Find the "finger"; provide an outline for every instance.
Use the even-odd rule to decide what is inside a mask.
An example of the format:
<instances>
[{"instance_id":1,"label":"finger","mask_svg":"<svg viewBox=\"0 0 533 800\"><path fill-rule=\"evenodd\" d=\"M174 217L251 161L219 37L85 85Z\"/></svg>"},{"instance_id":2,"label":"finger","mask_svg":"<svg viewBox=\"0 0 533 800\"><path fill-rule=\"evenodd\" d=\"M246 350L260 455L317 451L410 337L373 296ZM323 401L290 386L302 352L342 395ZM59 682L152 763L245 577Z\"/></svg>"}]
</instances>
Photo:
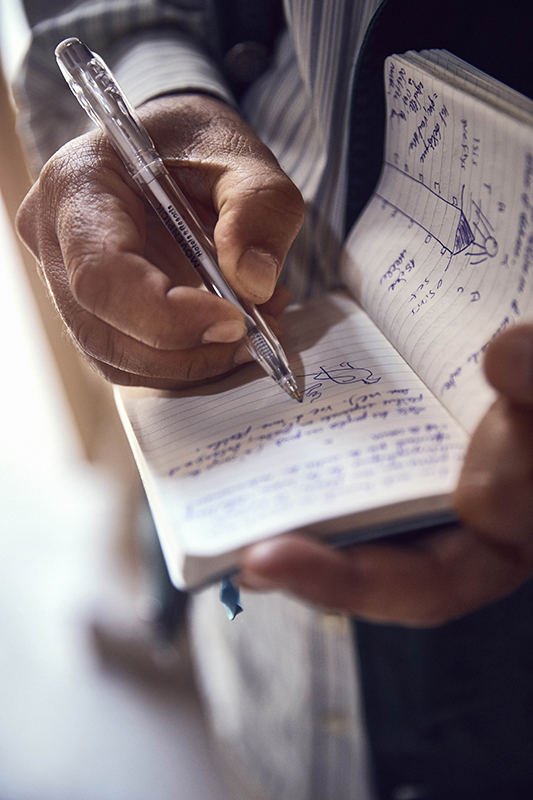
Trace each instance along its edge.
<instances>
[{"instance_id":1,"label":"finger","mask_svg":"<svg viewBox=\"0 0 533 800\"><path fill-rule=\"evenodd\" d=\"M213 197L218 216L214 234L220 266L238 294L253 303L263 303L270 299L287 253L301 225L303 217L303 202L299 192L289 178L284 174L271 154L264 147L259 156L237 159L230 163L214 182Z\"/></svg>"},{"instance_id":2,"label":"finger","mask_svg":"<svg viewBox=\"0 0 533 800\"><path fill-rule=\"evenodd\" d=\"M254 303L263 303L269 299L273 291L287 253L301 225L302 217L302 201L295 187L277 167L268 172L263 169L247 174L241 166L237 169L224 174L216 186L216 203L220 214L214 232L220 266L239 294Z\"/></svg>"},{"instance_id":3,"label":"finger","mask_svg":"<svg viewBox=\"0 0 533 800\"><path fill-rule=\"evenodd\" d=\"M239 340L234 343L208 343L182 348L183 340L179 344L179 349L167 349L155 348L125 334L86 311L78 305L70 292L68 282L64 273L55 276L54 293L57 308L76 345L107 379L114 380L114 369L126 374L118 383L125 384L160 386L154 380L165 379L165 386L177 387L180 382L200 381L223 374L252 359L245 345ZM157 319L153 324L157 331ZM198 290L189 290L202 295Z\"/></svg>"},{"instance_id":4,"label":"finger","mask_svg":"<svg viewBox=\"0 0 533 800\"><path fill-rule=\"evenodd\" d=\"M487 377L490 382L496 389L515 403L533 408L533 325L524 324L511 329L496 338L487 351L484 364Z\"/></svg>"},{"instance_id":5,"label":"finger","mask_svg":"<svg viewBox=\"0 0 533 800\"><path fill-rule=\"evenodd\" d=\"M168 276L143 256L142 226L131 212L133 204L130 198L126 207L121 196L104 193L87 195L83 190L62 211L58 227L58 239L60 243L60 260L47 256L45 263L46 269L55 275L64 263L73 295L79 305L116 329L155 348L164 349L188 348L203 342L236 342L243 337L246 331L243 316L231 303L189 286L174 286ZM82 230L72 222L85 212L86 221ZM160 235L168 236L163 229Z\"/></svg>"},{"instance_id":6,"label":"finger","mask_svg":"<svg viewBox=\"0 0 533 800\"><path fill-rule=\"evenodd\" d=\"M474 433L465 457L454 499L454 505L461 519L481 535L509 546L525 545L533 552L533 415L527 407L513 405L501 397L489 410Z\"/></svg>"},{"instance_id":7,"label":"finger","mask_svg":"<svg viewBox=\"0 0 533 800\"><path fill-rule=\"evenodd\" d=\"M120 385L144 386L169 389L184 388L192 382L201 382L229 372L241 365L253 360L247 348L240 342L233 344L209 344L178 351L156 350L125 335L94 317L76 305L71 296L66 294L67 311L63 305L61 312L67 323L67 327L75 343L100 374L109 380ZM274 331L277 327L276 320L266 313L264 318Z\"/></svg>"},{"instance_id":8,"label":"finger","mask_svg":"<svg viewBox=\"0 0 533 800\"><path fill-rule=\"evenodd\" d=\"M528 577L529 571L524 565L505 560L466 531L446 537L440 547L433 549L416 546L363 545L345 550L335 550L320 542L297 536L279 537L249 548L245 556L242 575L242 584L251 588L281 589L315 605L348 613L371 621L422 626L437 625L462 615L506 594Z\"/></svg>"},{"instance_id":9,"label":"finger","mask_svg":"<svg viewBox=\"0 0 533 800\"><path fill-rule=\"evenodd\" d=\"M183 382L197 381L227 372L252 358L241 342L243 328L240 315L236 326L233 320L218 320L219 299L190 286L174 287L171 291L177 318L174 330L164 340L160 326L160 316L156 314L150 316L148 343L143 342L134 327L135 337L96 317L80 306L71 293L71 285L64 274L63 255L57 244L51 243L48 247L45 259L45 270L53 287L57 306L78 345L106 378L124 384L160 386L163 379L165 388L179 386ZM286 304L288 292L278 287L267 308L280 312ZM217 303L215 313L210 310L211 302ZM134 307L136 320L142 312ZM272 325L276 322L266 315Z\"/></svg>"},{"instance_id":10,"label":"finger","mask_svg":"<svg viewBox=\"0 0 533 800\"><path fill-rule=\"evenodd\" d=\"M153 100L141 109L143 117L178 183L189 197L194 198L195 207L207 224L215 223L214 236L219 262L228 280L239 295L253 303L264 303L270 298L287 252L300 228L303 217L303 201L298 190L281 169L273 155L236 113L225 104L210 98L181 95L177 98Z\"/></svg>"},{"instance_id":11,"label":"finger","mask_svg":"<svg viewBox=\"0 0 533 800\"><path fill-rule=\"evenodd\" d=\"M136 387L141 387L172 391L187 390L193 381L194 386L203 386L219 378L221 373L209 371L209 365L202 371L203 349L201 354L191 355L190 362L191 368L188 374L182 365L169 377L163 377L151 373L155 370L149 370L150 374L141 374L119 368L94 358L89 359L92 366L100 375L110 382L119 386ZM224 369L225 374L236 368L234 364ZM209 349L217 347L222 346L209 346Z\"/></svg>"},{"instance_id":12,"label":"finger","mask_svg":"<svg viewBox=\"0 0 533 800\"><path fill-rule=\"evenodd\" d=\"M262 304L260 309L263 316L279 317L288 305L290 301L290 294L287 288L281 284L277 284L275 288L272 296L266 303Z\"/></svg>"},{"instance_id":13,"label":"finger","mask_svg":"<svg viewBox=\"0 0 533 800\"><path fill-rule=\"evenodd\" d=\"M120 332L81 309L77 308L74 314L68 314L68 327L75 342L85 356L91 360L101 374L109 380L125 385L143 385L161 388L163 380L165 388L177 388L193 381L199 381L229 372L252 357L244 358L249 352L239 344L208 344L181 350L167 350L155 349Z\"/></svg>"}]
</instances>

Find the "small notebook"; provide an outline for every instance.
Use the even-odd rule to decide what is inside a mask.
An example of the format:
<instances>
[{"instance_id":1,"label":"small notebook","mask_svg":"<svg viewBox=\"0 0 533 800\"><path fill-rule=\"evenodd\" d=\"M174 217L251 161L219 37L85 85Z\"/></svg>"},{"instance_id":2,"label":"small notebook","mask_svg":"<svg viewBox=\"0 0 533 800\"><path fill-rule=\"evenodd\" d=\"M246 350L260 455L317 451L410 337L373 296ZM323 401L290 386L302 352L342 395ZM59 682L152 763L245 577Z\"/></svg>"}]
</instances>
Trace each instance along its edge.
<instances>
[{"instance_id":1,"label":"small notebook","mask_svg":"<svg viewBox=\"0 0 533 800\"><path fill-rule=\"evenodd\" d=\"M304 396L301 406L290 399L253 363L211 385L173 393L139 389L116 389L117 404L142 476L172 580L179 587L197 587L237 570L242 549L251 543L286 531L301 530L337 545L439 525L453 520L450 501L470 434L493 398L482 372L483 353L496 334L533 314L533 102L442 50L390 56L384 66L388 121L382 173L374 194L347 238L340 266L346 291L328 294L285 312L283 343Z\"/></svg>"}]
</instances>

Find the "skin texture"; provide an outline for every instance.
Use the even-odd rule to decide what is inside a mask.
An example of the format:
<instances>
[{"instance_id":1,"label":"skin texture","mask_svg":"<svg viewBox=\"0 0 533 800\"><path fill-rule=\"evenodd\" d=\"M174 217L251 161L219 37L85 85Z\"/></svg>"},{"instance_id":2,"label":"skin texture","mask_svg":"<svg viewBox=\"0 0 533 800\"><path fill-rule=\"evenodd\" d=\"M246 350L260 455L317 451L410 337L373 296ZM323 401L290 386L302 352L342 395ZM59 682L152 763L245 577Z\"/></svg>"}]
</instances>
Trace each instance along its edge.
<instances>
[{"instance_id":1,"label":"skin texture","mask_svg":"<svg viewBox=\"0 0 533 800\"><path fill-rule=\"evenodd\" d=\"M99 133L91 133L67 144L49 162L19 209L18 232L37 259L43 277L73 339L97 371L117 384L170 388L215 378L250 358L240 342L245 330L239 312L230 304L205 292L154 214L144 204L116 155ZM420 626L438 625L506 595L533 573L533 325L521 325L503 334L487 350L485 370L499 396L473 435L455 496L456 510L465 524L457 529L404 544L365 545L338 551L300 535L287 535L250 547L245 555L241 584L260 590L279 589L324 608L345 612L370 620ZM199 95L181 95L153 100L138 110L163 157L206 225L213 230L222 271L239 295L262 306L272 325L287 303L287 295L276 283L284 258L302 222L303 199L268 150L234 112L216 99Z\"/></svg>"},{"instance_id":2,"label":"skin texture","mask_svg":"<svg viewBox=\"0 0 533 800\"><path fill-rule=\"evenodd\" d=\"M35 256L58 310L78 346L97 370L114 383L169 388L221 375L250 357L239 342L245 333L243 317L233 305L206 292L155 214L145 204L114 151L101 134L92 132L65 145L46 165L18 212L18 232ZM243 298L258 304L268 303L263 310L277 316L287 303L287 296L275 285L285 256L301 224L304 206L299 193L268 150L238 116L223 103L207 96L180 96L155 99L138 110L160 152L207 227L213 230L221 268L232 285Z\"/></svg>"}]
</instances>

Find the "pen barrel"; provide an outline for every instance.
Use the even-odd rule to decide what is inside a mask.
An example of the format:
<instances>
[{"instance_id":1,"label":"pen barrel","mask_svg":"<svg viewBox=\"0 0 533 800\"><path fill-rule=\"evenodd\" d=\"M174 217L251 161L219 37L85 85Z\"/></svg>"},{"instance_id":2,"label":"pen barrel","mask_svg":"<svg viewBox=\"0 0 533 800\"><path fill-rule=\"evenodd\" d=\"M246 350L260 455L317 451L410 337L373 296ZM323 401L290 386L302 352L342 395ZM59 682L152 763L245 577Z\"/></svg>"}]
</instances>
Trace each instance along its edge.
<instances>
[{"instance_id":1,"label":"pen barrel","mask_svg":"<svg viewBox=\"0 0 533 800\"><path fill-rule=\"evenodd\" d=\"M290 371L287 359L279 342L256 307L238 297L227 282L218 264L214 242L199 218L190 207L182 191L169 173L162 160L158 158L133 176L159 217L205 285L212 293L233 303L244 315L247 328L246 344L251 354L271 376L278 380Z\"/></svg>"},{"instance_id":2,"label":"pen barrel","mask_svg":"<svg viewBox=\"0 0 533 800\"><path fill-rule=\"evenodd\" d=\"M132 175L157 214L209 291L233 303L246 315L247 311L240 300L227 282L218 264L215 245L209 233L199 218L191 208L184 194L169 173L162 160L159 158Z\"/></svg>"}]
</instances>

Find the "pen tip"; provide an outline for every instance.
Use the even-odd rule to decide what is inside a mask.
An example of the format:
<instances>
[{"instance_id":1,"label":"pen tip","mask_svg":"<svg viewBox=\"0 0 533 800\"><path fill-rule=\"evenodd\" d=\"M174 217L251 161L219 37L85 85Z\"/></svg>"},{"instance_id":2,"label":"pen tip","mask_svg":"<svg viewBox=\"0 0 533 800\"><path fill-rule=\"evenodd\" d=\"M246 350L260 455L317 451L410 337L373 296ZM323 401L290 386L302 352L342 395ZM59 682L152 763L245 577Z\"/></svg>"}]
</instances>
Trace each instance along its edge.
<instances>
[{"instance_id":1,"label":"pen tip","mask_svg":"<svg viewBox=\"0 0 533 800\"><path fill-rule=\"evenodd\" d=\"M283 382L283 387L289 396L294 399L301 403L303 402L303 397L293 377L288 377Z\"/></svg>"}]
</instances>

